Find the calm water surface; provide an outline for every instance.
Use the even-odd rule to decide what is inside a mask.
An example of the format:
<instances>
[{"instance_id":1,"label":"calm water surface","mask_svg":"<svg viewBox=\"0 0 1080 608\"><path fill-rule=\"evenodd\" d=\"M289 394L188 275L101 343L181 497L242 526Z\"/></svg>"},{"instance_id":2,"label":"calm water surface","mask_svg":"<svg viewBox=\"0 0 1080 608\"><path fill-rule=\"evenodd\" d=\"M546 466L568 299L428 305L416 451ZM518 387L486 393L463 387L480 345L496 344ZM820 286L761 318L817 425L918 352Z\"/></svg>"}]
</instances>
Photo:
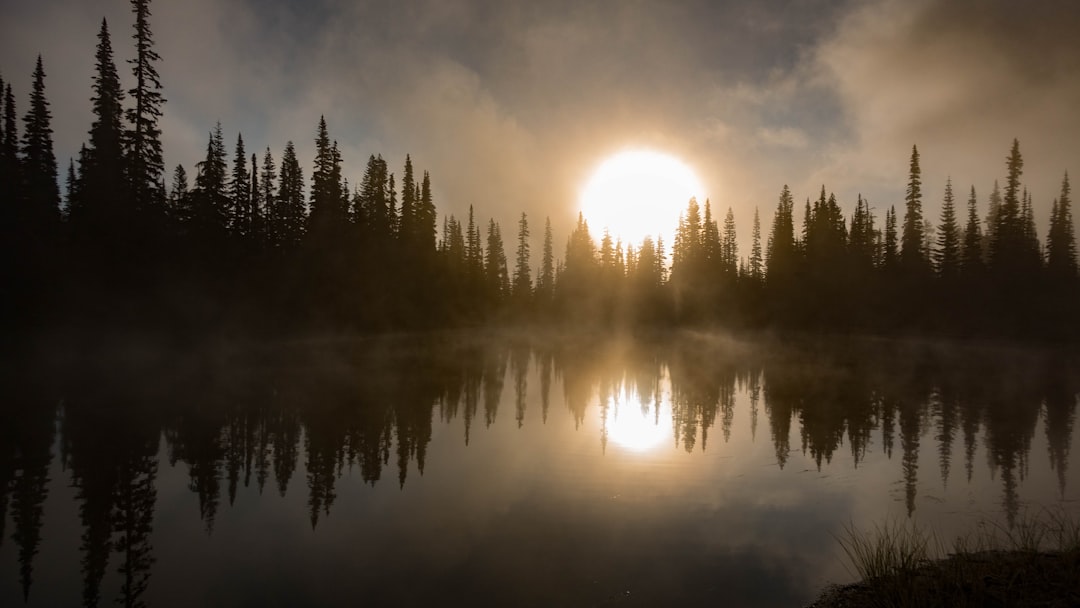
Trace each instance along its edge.
<instances>
[{"instance_id":1,"label":"calm water surface","mask_svg":"<svg viewBox=\"0 0 1080 608\"><path fill-rule=\"evenodd\" d=\"M55 356L48 364L12 363L5 372L0 431L0 606L153 605L157 606L444 605L450 602L524 606L689 605L796 606L811 601L825 583L851 581L833 536L849 523L868 527L889 517L916 520L946 537L969 531L976 520L1007 525L1049 506L1080 514L1074 427L1080 367L1067 355L982 345L962 347L868 340L741 343L709 336L685 336L671 340L558 340L446 335L357 341L312 341L178 350L129 344L103 353Z\"/></svg>"}]
</instances>

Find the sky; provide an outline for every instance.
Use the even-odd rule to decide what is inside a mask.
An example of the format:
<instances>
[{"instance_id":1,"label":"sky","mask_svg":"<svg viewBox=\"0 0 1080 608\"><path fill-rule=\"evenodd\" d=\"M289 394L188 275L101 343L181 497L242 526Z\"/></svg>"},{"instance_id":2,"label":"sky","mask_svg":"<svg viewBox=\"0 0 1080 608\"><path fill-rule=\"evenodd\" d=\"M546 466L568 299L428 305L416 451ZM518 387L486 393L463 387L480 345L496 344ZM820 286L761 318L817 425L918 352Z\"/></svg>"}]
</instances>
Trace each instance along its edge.
<instances>
[{"instance_id":1,"label":"sky","mask_svg":"<svg viewBox=\"0 0 1080 608\"><path fill-rule=\"evenodd\" d=\"M536 252L544 216L550 216L559 244L576 221L579 191L603 158L625 148L651 148L675 155L696 171L718 216L732 207L739 229L740 255L749 253L750 223L756 206L767 234L780 190L788 183L798 203L827 188L849 215L860 192L881 221L890 204L902 208L912 144L921 153L925 214L936 224L947 177L963 202L974 185L983 217L990 188L1005 175L1005 157L1017 137L1025 160L1024 183L1033 194L1039 231L1045 237L1050 208L1066 171L1080 173L1080 6L1074 0L775 0L770 2L601 0L455 2L450 0L160 0L151 3L151 20L166 103L162 123L166 168L182 163L191 175L204 154L208 133L220 120L230 155L240 132L249 153L270 148L278 163L287 140L294 141L308 183L314 158L314 134L321 114L340 145L349 182L357 185L370 154L381 154L399 175L407 152L418 169L430 171L439 212L463 216L471 203L482 220L492 216L509 235L522 211L531 218ZM133 15L126 0L0 0L0 76L13 85L19 116L25 113L36 55L43 55L56 152L62 171L87 137L96 37L102 17L108 20L119 70L129 86Z\"/></svg>"}]
</instances>

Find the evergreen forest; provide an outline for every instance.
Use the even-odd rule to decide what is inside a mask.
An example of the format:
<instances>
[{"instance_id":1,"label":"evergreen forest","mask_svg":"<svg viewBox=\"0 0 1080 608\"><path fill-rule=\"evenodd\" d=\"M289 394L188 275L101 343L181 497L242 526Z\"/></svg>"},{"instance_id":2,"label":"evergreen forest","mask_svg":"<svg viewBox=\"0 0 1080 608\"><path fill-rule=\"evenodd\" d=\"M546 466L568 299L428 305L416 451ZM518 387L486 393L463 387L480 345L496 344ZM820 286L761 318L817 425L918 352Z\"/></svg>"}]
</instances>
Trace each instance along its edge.
<instances>
[{"instance_id":1,"label":"evergreen forest","mask_svg":"<svg viewBox=\"0 0 1080 608\"><path fill-rule=\"evenodd\" d=\"M400 170L372 153L358 182L343 176L341 150L324 118L312 121L316 154L311 164L298 157L292 141L276 148L248 149L242 135L227 144L220 123L210 130L203 159L190 166L164 167L161 122L166 102L150 22L150 0L131 0L135 43L121 64L130 67L132 88L123 87L108 23L102 20L88 94L94 117L77 157L61 168L54 154L45 62L38 57L25 110L16 106L10 81L0 80L0 260L10 334L28 336L55 329L156 328L185 335L224 331L257 334L299 331L373 332L501 325L533 325L608 328L712 327L880 334L914 334L1066 341L1080 337L1075 233L1068 174L1051 206L1049 227L1035 226L1034 202L1023 181L1024 162L1018 140L1003 146L1006 178L987 192L948 182L942 192L923 192L919 151L912 146L905 200L879 217L861 195L847 211L825 187L797 213L794 194L783 185L776 202L753 214L751 246L737 243L735 214L689 199L673 242L618 243L609 234L593 235L583 216L565 239L556 240L550 219L521 216L516 226L503 226L470 208L466 217L441 214L433 197L432 176L407 157ZM926 197L942 197L941 217L927 218L922 211ZM534 235L542 244L539 253L530 247Z\"/></svg>"}]
</instances>

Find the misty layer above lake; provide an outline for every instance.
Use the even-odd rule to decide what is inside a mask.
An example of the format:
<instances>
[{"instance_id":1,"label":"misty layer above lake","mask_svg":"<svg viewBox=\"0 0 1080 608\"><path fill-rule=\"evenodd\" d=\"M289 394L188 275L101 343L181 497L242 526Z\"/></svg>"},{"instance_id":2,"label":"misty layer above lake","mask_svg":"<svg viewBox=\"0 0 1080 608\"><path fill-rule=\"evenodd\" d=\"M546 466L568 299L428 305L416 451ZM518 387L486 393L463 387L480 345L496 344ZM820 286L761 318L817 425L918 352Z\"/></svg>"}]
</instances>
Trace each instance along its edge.
<instances>
[{"instance_id":1,"label":"misty layer above lake","mask_svg":"<svg viewBox=\"0 0 1080 608\"><path fill-rule=\"evenodd\" d=\"M473 604L586 605L615 601L645 605L663 600L713 604L721 597L743 605L797 604L812 599L823 582L848 580L830 535L846 523L876 521L886 515L917 518L948 536L964 532L973 514L1010 525L1020 513L1078 498L1068 473L1078 467L1072 434L1080 372L1072 356L1044 351L873 340L750 342L687 333L673 339L550 339L457 333L368 339L215 346L179 351L132 343L87 355L49 352L50 363L8 366L0 446L0 504L5 514L0 536L0 603L39 605L131 601L235 604L273 599L302 604L418 604L466 596Z\"/></svg>"}]
</instances>

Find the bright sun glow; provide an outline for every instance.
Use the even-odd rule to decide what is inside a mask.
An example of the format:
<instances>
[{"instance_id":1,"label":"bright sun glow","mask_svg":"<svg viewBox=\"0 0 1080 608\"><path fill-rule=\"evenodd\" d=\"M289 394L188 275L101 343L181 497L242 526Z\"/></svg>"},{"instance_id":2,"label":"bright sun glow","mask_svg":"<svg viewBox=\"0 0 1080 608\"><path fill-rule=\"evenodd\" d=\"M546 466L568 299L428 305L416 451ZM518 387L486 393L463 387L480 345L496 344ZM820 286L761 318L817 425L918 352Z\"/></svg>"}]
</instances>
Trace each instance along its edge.
<instances>
[{"instance_id":1,"label":"bright sun glow","mask_svg":"<svg viewBox=\"0 0 1080 608\"><path fill-rule=\"evenodd\" d=\"M647 407L642 407L642 400L637 394L615 396L609 404L603 421L608 440L619 447L636 452L645 452L673 441L673 431L670 406L663 401L658 404L654 401L646 399ZM660 410L657 416L658 405Z\"/></svg>"},{"instance_id":2,"label":"bright sun glow","mask_svg":"<svg viewBox=\"0 0 1080 608\"><path fill-rule=\"evenodd\" d=\"M629 150L614 155L598 166L580 193L579 205L593 235L598 240L606 228L615 239L621 239L624 244L638 246L646 236L662 236L669 251L672 237L677 227L679 214L685 209L691 196L703 197L703 187L692 169L675 157L660 152L645 150Z\"/></svg>"}]
</instances>

